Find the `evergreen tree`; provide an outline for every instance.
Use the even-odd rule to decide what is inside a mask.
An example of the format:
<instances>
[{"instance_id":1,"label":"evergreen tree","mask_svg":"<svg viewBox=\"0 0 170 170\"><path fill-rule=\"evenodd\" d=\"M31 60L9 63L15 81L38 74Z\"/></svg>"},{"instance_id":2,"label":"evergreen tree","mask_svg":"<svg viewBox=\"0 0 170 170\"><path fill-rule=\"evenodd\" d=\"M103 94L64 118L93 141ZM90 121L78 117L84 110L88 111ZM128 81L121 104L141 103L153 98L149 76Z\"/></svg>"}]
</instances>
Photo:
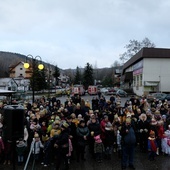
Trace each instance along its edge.
<instances>
[{"instance_id":1,"label":"evergreen tree","mask_svg":"<svg viewBox=\"0 0 170 170\"><path fill-rule=\"evenodd\" d=\"M43 68L43 70L39 70L38 68L38 64L36 63L34 63L32 75L30 79L30 82L31 88L35 90L35 91L39 91L44 89L46 85L45 78L45 72Z\"/></svg>"},{"instance_id":2,"label":"evergreen tree","mask_svg":"<svg viewBox=\"0 0 170 170\"><path fill-rule=\"evenodd\" d=\"M81 76L82 78L81 73L79 67L77 65L76 72L74 79L74 84L80 84L81 80L82 82Z\"/></svg>"},{"instance_id":3,"label":"evergreen tree","mask_svg":"<svg viewBox=\"0 0 170 170\"><path fill-rule=\"evenodd\" d=\"M55 69L55 70L53 74L53 75L56 80L56 85L58 85L58 82L60 74L60 70L56 64Z\"/></svg>"},{"instance_id":4,"label":"evergreen tree","mask_svg":"<svg viewBox=\"0 0 170 170\"><path fill-rule=\"evenodd\" d=\"M105 87L113 87L113 86L115 82L115 71L113 66L107 71L107 75L105 72L105 75L102 80L102 85Z\"/></svg>"},{"instance_id":5,"label":"evergreen tree","mask_svg":"<svg viewBox=\"0 0 170 170\"><path fill-rule=\"evenodd\" d=\"M87 89L89 85L93 85L94 83L93 71L92 64L91 66L88 62L84 70L83 78L83 82L85 89Z\"/></svg>"}]
</instances>

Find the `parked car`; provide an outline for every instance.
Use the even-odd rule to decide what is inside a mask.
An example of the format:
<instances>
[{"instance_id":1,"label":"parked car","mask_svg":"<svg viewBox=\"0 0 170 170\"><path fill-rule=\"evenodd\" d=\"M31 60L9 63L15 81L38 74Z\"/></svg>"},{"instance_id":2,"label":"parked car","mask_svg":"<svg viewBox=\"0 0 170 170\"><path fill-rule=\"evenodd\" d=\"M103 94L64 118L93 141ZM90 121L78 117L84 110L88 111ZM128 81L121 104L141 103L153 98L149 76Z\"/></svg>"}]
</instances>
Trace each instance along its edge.
<instances>
[{"instance_id":1,"label":"parked car","mask_svg":"<svg viewBox=\"0 0 170 170\"><path fill-rule=\"evenodd\" d=\"M62 96L65 90L65 89L60 86L56 86L56 95L58 96Z\"/></svg>"},{"instance_id":2,"label":"parked car","mask_svg":"<svg viewBox=\"0 0 170 170\"><path fill-rule=\"evenodd\" d=\"M125 90L119 89L116 91L116 95L119 95L121 97L127 97L128 96L127 92L123 91Z\"/></svg>"},{"instance_id":3,"label":"parked car","mask_svg":"<svg viewBox=\"0 0 170 170\"><path fill-rule=\"evenodd\" d=\"M154 99L155 98L158 100L164 100L166 98L167 94L163 93L151 93L147 95L147 100L148 102L152 102Z\"/></svg>"},{"instance_id":4,"label":"parked car","mask_svg":"<svg viewBox=\"0 0 170 170\"><path fill-rule=\"evenodd\" d=\"M101 88L100 91L102 94L107 94L108 93L108 89L106 88Z\"/></svg>"},{"instance_id":5,"label":"parked car","mask_svg":"<svg viewBox=\"0 0 170 170\"><path fill-rule=\"evenodd\" d=\"M82 95L80 96L85 95L85 90L83 85L74 85L74 87L72 89L72 94L75 95Z\"/></svg>"},{"instance_id":6,"label":"parked car","mask_svg":"<svg viewBox=\"0 0 170 170\"><path fill-rule=\"evenodd\" d=\"M167 94L165 98L167 101L170 101L170 94Z\"/></svg>"},{"instance_id":7,"label":"parked car","mask_svg":"<svg viewBox=\"0 0 170 170\"><path fill-rule=\"evenodd\" d=\"M110 88L107 90L109 91L105 93L108 95L113 95L111 94L115 95L117 91L118 90L114 88Z\"/></svg>"}]
</instances>

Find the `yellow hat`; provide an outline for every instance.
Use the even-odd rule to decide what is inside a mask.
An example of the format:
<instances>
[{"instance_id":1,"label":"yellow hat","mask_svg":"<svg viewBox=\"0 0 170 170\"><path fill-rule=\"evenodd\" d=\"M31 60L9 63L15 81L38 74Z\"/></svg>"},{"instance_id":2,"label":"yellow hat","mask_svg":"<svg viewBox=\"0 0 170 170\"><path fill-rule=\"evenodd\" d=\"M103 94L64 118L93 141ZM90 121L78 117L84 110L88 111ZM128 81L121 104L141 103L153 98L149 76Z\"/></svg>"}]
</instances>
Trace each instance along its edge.
<instances>
[{"instance_id":1,"label":"yellow hat","mask_svg":"<svg viewBox=\"0 0 170 170\"><path fill-rule=\"evenodd\" d=\"M67 122L63 122L62 127L66 128L70 127L69 126Z\"/></svg>"},{"instance_id":2,"label":"yellow hat","mask_svg":"<svg viewBox=\"0 0 170 170\"><path fill-rule=\"evenodd\" d=\"M131 123L131 118L127 117L129 118L126 118L126 123Z\"/></svg>"},{"instance_id":3,"label":"yellow hat","mask_svg":"<svg viewBox=\"0 0 170 170\"><path fill-rule=\"evenodd\" d=\"M45 137L43 134L42 137L42 141L44 141L44 142L48 140L49 138L49 137L46 133Z\"/></svg>"},{"instance_id":4,"label":"yellow hat","mask_svg":"<svg viewBox=\"0 0 170 170\"><path fill-rule=\"evenodd\" d=\"M39 134L37 133L35 133L34 136L34 138L39 138Z\"/></svg>"}]
</instances>

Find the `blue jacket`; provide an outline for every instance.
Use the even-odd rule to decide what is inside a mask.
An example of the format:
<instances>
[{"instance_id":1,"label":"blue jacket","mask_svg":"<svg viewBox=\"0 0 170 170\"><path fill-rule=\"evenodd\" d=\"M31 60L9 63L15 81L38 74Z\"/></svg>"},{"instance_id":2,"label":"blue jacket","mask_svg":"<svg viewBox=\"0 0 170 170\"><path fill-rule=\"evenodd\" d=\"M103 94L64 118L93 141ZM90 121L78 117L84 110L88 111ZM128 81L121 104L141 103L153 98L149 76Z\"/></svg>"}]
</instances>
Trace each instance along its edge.
<instances>
[{"instance_id":1,"label":"blue jacket","mask_svg":"<svg viewBox=\"0 0 170 170\"><path fill-rule=\"evenodd\" d=\"M124 126L124 128L123 126L121 130L122 140L122 144L127 145L135 145L136 141L136 137L135 132L132 126L126 127L128 126ZM128 132L125 131L128 130Z\"/></svg>"}]
</instances>

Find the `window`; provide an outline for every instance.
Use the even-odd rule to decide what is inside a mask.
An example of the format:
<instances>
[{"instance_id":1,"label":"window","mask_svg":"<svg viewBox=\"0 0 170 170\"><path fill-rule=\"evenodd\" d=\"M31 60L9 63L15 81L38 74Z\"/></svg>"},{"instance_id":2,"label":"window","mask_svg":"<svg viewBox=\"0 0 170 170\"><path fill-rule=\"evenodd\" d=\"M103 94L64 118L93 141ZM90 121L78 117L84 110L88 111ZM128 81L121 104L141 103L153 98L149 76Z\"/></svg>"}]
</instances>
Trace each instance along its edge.
<instances>
[{"instance_id":1,"label":"window","mask_svg":"<svg viewBox=\"0 0 170 170\"><path fill-rule=\"evenodd\" d=\"M135 76L137 77L136 84L136 86L139 86L139 75Z\"/></svg>"},{"instance_id":2,"label":"window","mask_svg":"<svg viewBox=\"0 0 170 170\"><path fill-rule=\"evenodd\" d=\"M20 68L20 70L23 70L23 68Z\"/></svg>"},{"instance_id":3,"label":"window","mask_svg":"<svg viewBox=\"0 0 170 170\"><path fill-rule=\"evenodd\" d=\"M140 86L142 86L142 74L139 75L140 78L139 82L140 80L139 85Z\"/></svg>"},{"instance_id":4,"label":"window","mask_svg":"<svg viewBox=\"0 0 170 170\"><path fill-rule=\"evenodd\" d=\"M133 76L133 86L136 86L136 76Z\"/></svg>"}]
</instances>

